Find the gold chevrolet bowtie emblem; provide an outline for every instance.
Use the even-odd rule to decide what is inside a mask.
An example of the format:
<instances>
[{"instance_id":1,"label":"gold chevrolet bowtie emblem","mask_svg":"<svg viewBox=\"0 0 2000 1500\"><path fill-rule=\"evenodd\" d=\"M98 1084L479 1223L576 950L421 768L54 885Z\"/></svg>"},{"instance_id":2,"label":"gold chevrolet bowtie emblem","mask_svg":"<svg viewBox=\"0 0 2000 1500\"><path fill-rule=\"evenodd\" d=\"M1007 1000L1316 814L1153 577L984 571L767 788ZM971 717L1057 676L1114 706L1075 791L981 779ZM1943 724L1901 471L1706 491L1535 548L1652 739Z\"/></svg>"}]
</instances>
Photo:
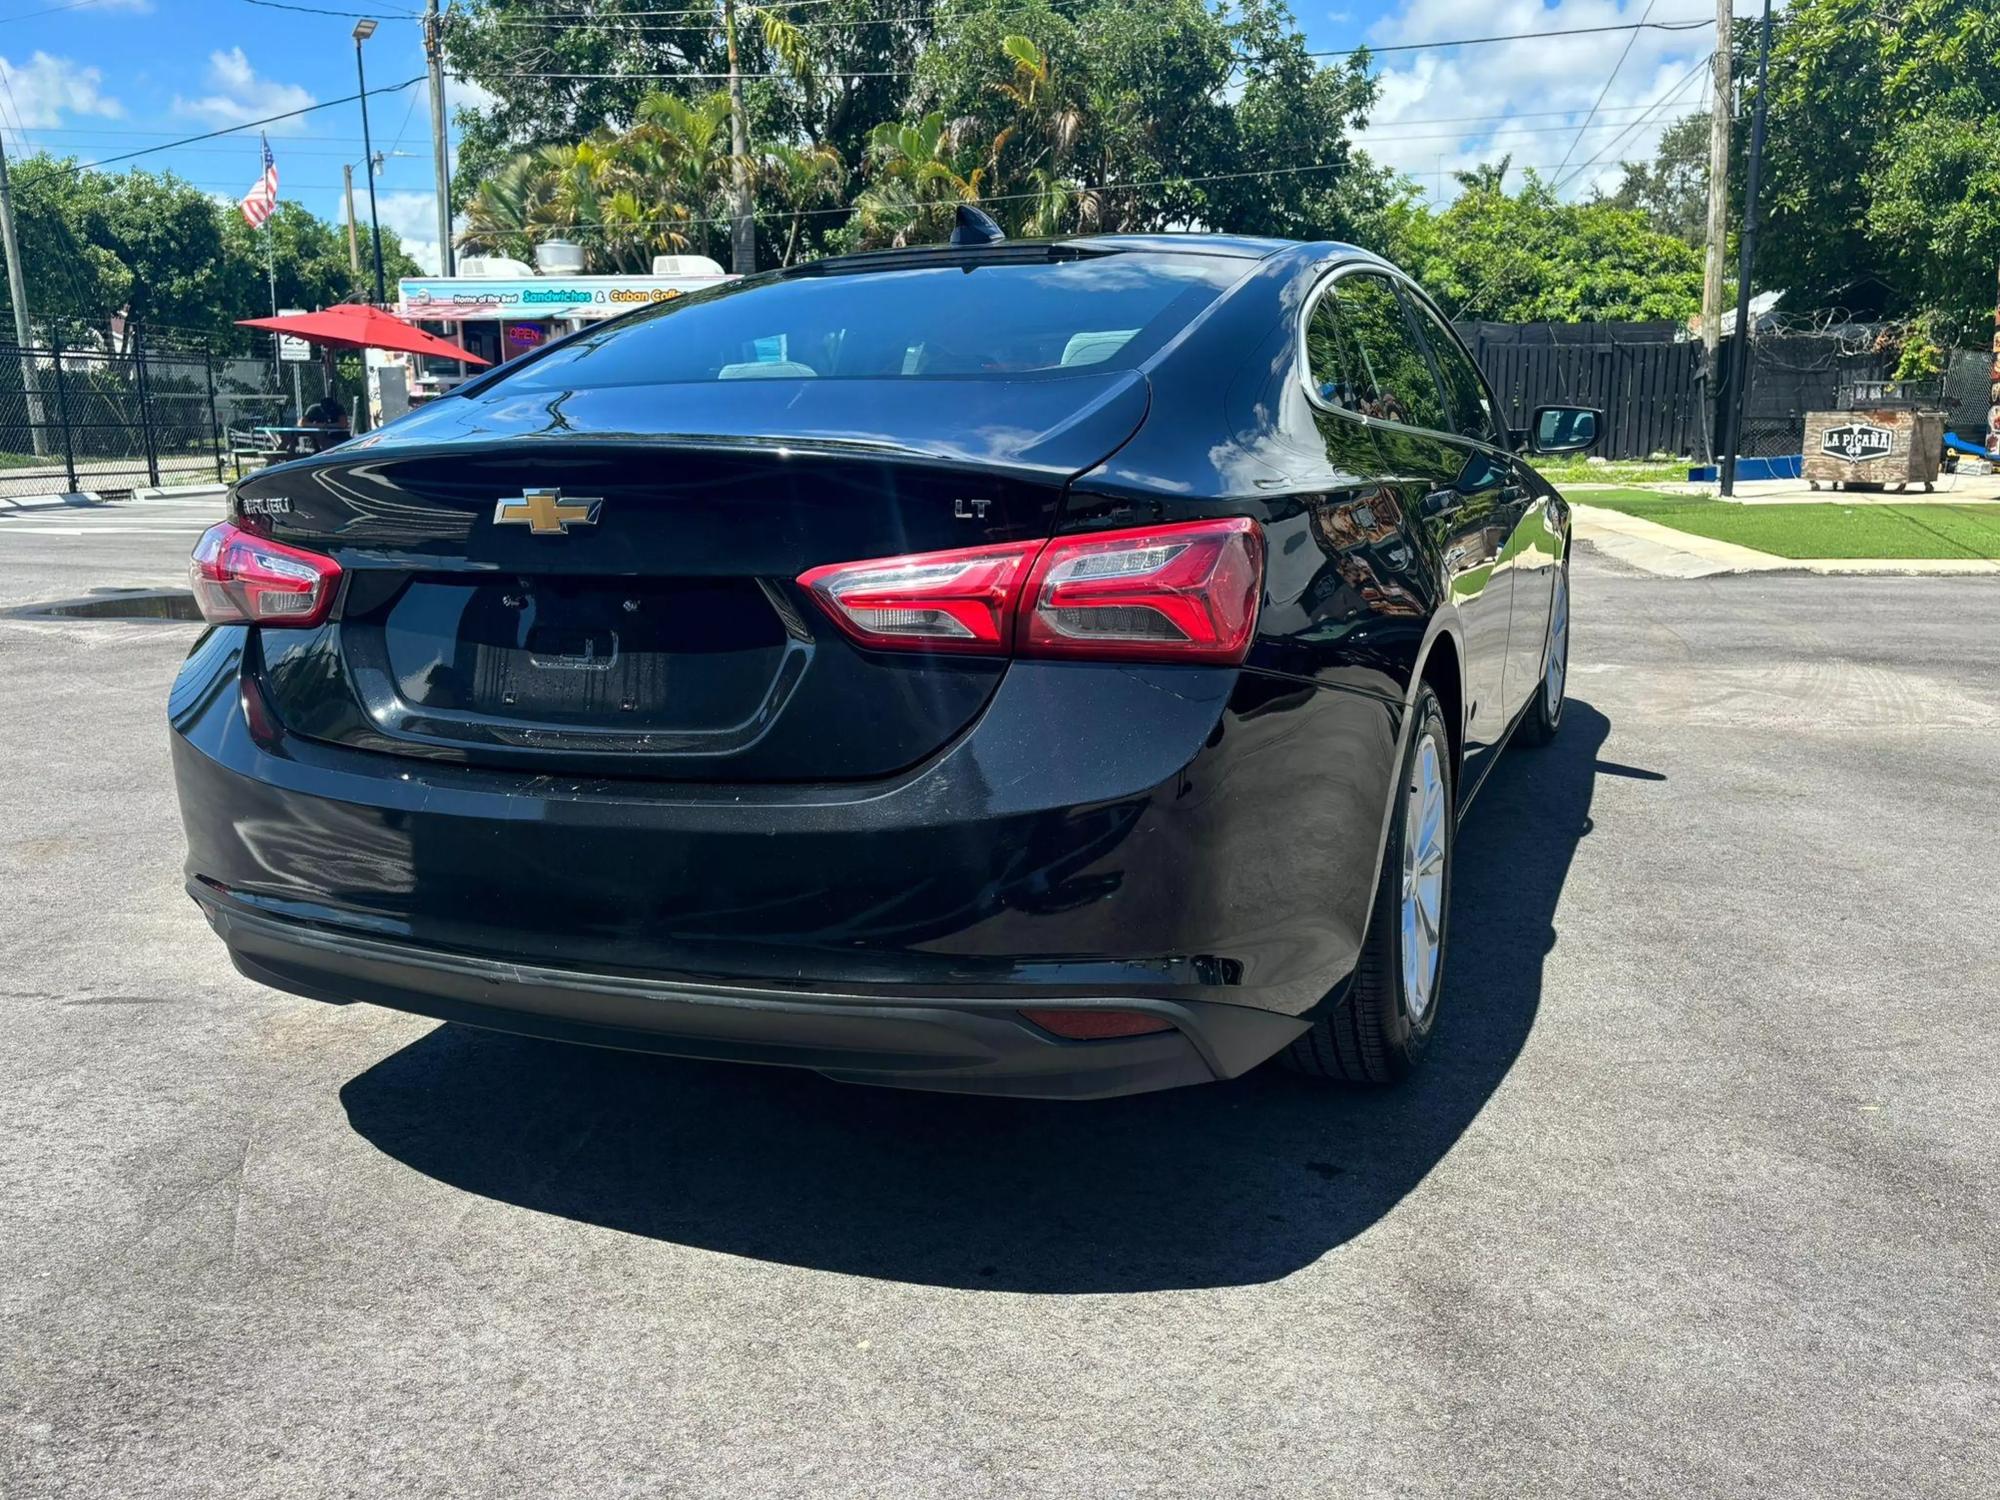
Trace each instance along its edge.
<instances>
[{"instance_id":1,"label":"gold chevrolet bowtie emblem","mask_svg":"<svg viewBox=\"0 0 2000 1500\"><path fill-rule=\"evenodd\" d=\"M574 497L564 500L559 489L526 489L520 496L499 499L493 517L495 524L525 524L534 535L565 535L572 525L595 525L602 502L601 498Z\"/></svg>"}]
</instances>

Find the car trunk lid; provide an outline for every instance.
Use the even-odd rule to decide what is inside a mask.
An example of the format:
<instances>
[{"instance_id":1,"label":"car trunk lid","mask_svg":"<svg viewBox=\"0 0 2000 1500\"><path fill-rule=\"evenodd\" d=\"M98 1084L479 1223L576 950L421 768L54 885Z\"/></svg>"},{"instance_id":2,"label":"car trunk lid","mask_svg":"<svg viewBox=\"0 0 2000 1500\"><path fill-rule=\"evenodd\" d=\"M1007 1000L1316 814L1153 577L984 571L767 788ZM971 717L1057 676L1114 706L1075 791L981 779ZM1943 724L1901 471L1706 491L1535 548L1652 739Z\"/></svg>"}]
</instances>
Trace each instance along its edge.
<instances>
[{"instance_id":1,"label":"car trunk lid","mask_svg":"<svg viewBox=\"0 0 2000 1500\"><path fill-rule=\"evenodd\" d=\"M930 755L974 717L1005 671L1004 659L870 653L842 637L793 580L819 564L1038 538L1052 532L1064 485L1126 440L1146 411L1145 378L1130 371L1017 380L765 381L520 391L505 383L485 395L441 401L367 438L245 480L235 492L237 514L279 540L335 557L346 579L334 619L316 631L260 631L266 689L279 716L297 733L388 753L571 772L644 774L665 779L830 780L885 775Z\"/></svg>"}]
</instances>

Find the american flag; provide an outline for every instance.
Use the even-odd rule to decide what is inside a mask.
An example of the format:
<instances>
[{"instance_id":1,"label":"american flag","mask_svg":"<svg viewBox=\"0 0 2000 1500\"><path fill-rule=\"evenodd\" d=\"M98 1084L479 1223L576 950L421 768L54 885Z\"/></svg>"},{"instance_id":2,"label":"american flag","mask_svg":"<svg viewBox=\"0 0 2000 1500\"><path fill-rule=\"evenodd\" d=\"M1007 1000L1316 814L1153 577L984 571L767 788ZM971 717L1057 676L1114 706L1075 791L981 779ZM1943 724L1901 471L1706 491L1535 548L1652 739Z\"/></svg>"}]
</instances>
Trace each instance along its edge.
<instances>
[{"instance_id":1,"label":"american flag","mask_svg":"<svg viewBox=\"0 0 2000 1500\"><path fill-rule=\"evenodd\" d=\"M243 198L240 207L246 221L253 228L261 228L275 210L278 198L278 172L266 137L261 136L264 169L260 179Z\"/></svg>"}]
</instances>

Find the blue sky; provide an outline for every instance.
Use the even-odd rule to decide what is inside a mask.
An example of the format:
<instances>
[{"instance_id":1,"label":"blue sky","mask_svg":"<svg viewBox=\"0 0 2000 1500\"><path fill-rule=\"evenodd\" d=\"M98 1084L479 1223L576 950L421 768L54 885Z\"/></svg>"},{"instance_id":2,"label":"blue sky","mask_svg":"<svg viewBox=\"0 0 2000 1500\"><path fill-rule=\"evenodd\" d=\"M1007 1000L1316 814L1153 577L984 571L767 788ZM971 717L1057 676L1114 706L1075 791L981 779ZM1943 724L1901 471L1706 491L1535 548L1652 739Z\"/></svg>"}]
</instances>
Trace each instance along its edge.
<instances>
[{"instance_id":1,"label":"blue sky","mask_svg":"<svg viewBox=\"0 0 2000 1500\"><path fill-rule=\"evenodd\" d=\"M0 126L10 153L44 149L94 160L355 92L352 19L216 0L0 0ZM1665 123L1704 105L1712 28L1629 32L1381 54L1382 101L1363 141L1376 157L1407 171L1434 195L1450 196L1452 169L1504 154L1563 178L1567 197L1616 180L1618 160L1647 156ZM1314 48L1396 44L1651 20L1673 22L1713 18L1713 0L1504 0L1309 0L1296 11ZM375 146L392 154L377 184L382 220L397 227L420 261L436 257L427 95L421 85L369 100ZM284 195L341 222L341 164L363 158L357 107L345 103L269 127ZM240 196L260 170L255 130L243 135L139 157L139 165L166 168L219 195ZM416 77L424 67L415 0L396 0L365 50L371 88ZM338 10L371 8L357 0L297 0ZM453 84L454 103L477 98L476 91Z\"/></svg>"}]
</instances>

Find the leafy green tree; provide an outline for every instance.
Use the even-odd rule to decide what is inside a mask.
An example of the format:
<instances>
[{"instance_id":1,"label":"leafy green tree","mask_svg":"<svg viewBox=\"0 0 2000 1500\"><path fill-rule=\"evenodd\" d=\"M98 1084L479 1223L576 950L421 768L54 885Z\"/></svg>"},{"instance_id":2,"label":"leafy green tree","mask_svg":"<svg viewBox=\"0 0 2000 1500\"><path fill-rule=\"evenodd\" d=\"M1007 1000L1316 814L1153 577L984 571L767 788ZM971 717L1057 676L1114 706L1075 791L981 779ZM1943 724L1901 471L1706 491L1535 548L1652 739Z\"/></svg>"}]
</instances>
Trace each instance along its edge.
<instances>
[{"instance_id":1,"label":"leafy green tree","mask_svg":"<svg viewBox=\"0 0 2000 1500\"><path fill-rule=\"evenodd\" d=\"M225 322L269 315L271 306L266 239L270 235L277 276L278 306L316 309L374 295L368 225L359 227L360 270L350 268L345 228L320 219L295 201L282 201L264 229L252 229L234 207L217 205L223 250L217 311ZM396 279L420 274L420 267L403 250L393 230L383 229L384 274L392 297Z\"/></svg>"},{"instance_id":2,"label":"leafy green tree","mask_svg":"<svg viewBox=\"0 0 2000 1500\"><path fill-rule=\"evenodd\" d=\"M797 207L767 172L759 180L781 196L760 215L764 259L778 261L843 245L932 237L948 219L942 205L975 195L1014 233L1207 227L1308 237L1351 236L1378 222L1392 195L1393 178L1353 149L1350 138L1375 96L1363 56L1327 67L1311 56L1283 0L1241 0L1227 7L1189 0L898 0L891 19L871 0L826 0L809 9L780 3L738 8L745 122L767 160L777 147L833 155L853 197L854 218ZM468 116L457 191L470 207L491 182L497 201L525 200L517 158L533 147L573 144L603 130L624 139L655 92L696 105L716 86L721 12L662 13L648 0L604 0L591 15L556 25L541 17L538 0L475 0L454 14L446 44L454 65L495 93L494 105Z\"/></svg>"},{"instance_id":3,"label":"leafy green tree","mask_svg":"<svg viewBox=\"0 0 2000 1500\"><path fill-rule=\"evenodd\" d=\"M1644 213L1605 202L1577 204L1560 202L1550 185L1530 171L1521 189L1511 195L1494 188L1469 190L1442 212L1432 212L1412 189L1385 213L1385 251L1424 285L1451 317L1501 321L1684 320L1699 309L1702 260L1698 250L1653 228Z\"/></svg>"},{"instance_id":4,"label":"leafy green tree","mask_svg":"<svg viewBox=\"0 0 2000 1500\"><path fill-rule=\"evenodd\" d=\"M352 298L372 288L372 269L360 276L349 269L344 232L291 201L282 202L265 231L251 231L234 205L221 203L170 173L157 174L137 169L117 174L84 171L74 159L37 154L12 165L11 178L30 306L42 331L69 342L94 337L123 352L141 337L241 340L236 319L270 314L271 302L265 234L275 241L279 305L315 308ZM418 269L392 232L383 232L386 276L415 275Z\"/></svg>"},{"instance_id":5,"label":"leafy green tree","mask_svg":"<svg viewBox=\"0 0 2000 1500\"><path fill-rule=\"evenodd\" d=\"M1364 124L1377 95L1365 51L1327 66L1312 58L1289 12L1279 0L1245 0L1236 9L1230 45L1243 56L1244 91L1231 112L1232 129L1216 171L1227 175L1201 189L1204 202L1200 222L1237 232L1303 239L1343 239L1376 246L1384 232L1382 218L1394 196L1395 177L1374 165L1351 141L1352 132Z\"/></svg>"},{"instance_id":6,"label":"leafy green tree","mask_svg":"<svg viewBox=\"0 0 2000 1500\"><path fill-rule=\"evenodd\" d=\"M1710 119L1703 113L1679 119L1664 132L1651 163L1623 162L1623 180L1605 199L1615 207L1643 211L1653 228L1697 247L1705 244L1706 229Z\"/></svg>"},{"instance_id":7,"label":"leafy green tree","mask_svg":"<svg viewBox=\"0 0 2000 1500\"><path fill-rule=\"evenodd\" d=\"M2000 140L2000 8L1966 0L1797 0L1785 10L1772 47L1763 232L1756 278L1765 287L1787 290L1786 306L1844 306L1858 312L1900 314L1936 308L1962 329L1991 322L1995 265L2000 262L2000 194L1995 193L1995 142ZM1738 76L1753 76L1756 27L1738 32Z\"/></svg>"}]
</instances>

